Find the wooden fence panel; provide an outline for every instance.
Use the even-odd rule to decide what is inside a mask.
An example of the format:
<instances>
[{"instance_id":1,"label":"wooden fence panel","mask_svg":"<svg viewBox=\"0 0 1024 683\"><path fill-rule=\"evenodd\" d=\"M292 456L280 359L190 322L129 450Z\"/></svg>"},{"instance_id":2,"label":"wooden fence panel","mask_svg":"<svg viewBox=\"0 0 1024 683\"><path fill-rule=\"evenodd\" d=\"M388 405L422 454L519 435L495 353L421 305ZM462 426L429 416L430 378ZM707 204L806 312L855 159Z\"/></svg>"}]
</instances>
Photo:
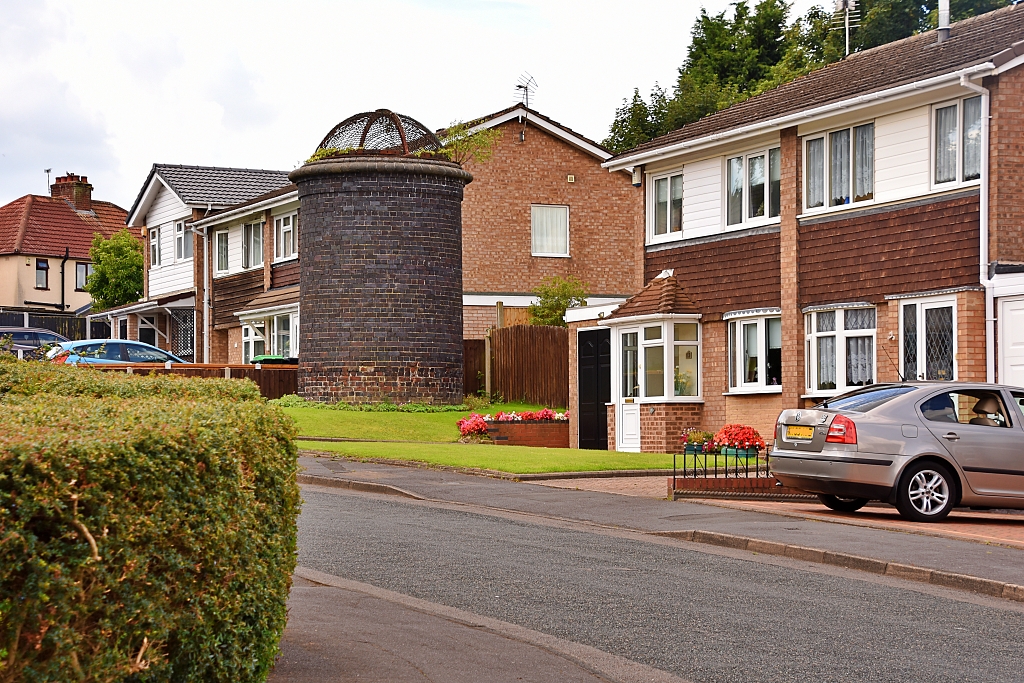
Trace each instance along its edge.
<instances>
[{"instance_id":1,"label":"wooden fence panel","mask_svg":"<svg viewBox=\"0 0 1024 683\"><path fill-rule=\"evenodd\" d=\"M259 369L254 365L199 364L173 365L169 370L163 364L122 364L98 365L88 366L99 370L128 372L129 367L133 373L144 374L172 374L188 377L217 378L250 379L258 385L262 396L269 399L279 398L285 395L297 393L297 365L261 365Z\"/></svg>"},{"instance_id":2,"label":"wooden fence panel","mask_svg":"<svg viewBox=\"0 0 1024 683\"><path fill-rule=\"evenodd\" d=\"M464 396L477 396L485 387L486 355L486 341L478 339L464 339Z\"/></svg>"},{"instance_id":3,"label":"wooden fence panel","mask_svg":"<svg viewBox=\"0 0 1024 683\"><path fill-rule=\"evenodd\" d=\"M554 408L565 408L568 404L569 359L568 354L568 328L549 326L517 325L491 330L491 340L493 361L492 391L509 401L522 401L539 404Z\"/></svg>"}]
</instances>

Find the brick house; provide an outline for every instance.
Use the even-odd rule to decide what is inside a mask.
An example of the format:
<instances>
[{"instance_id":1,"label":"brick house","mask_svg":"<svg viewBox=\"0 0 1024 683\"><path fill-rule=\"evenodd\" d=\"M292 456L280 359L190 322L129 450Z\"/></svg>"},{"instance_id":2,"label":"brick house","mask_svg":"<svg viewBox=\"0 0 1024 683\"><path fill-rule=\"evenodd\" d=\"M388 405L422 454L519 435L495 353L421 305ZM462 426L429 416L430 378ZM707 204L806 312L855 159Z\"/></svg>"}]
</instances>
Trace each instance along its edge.
<instances>
[{"instance_id":1,"label":"brick house","mask_svg":"<svg viewBox=\"0 0 1024 683\"><path fill-rule=\"evenodd\" d=\"M86 279L91 272L90 249L96 232L107 238L124 227L125 210L109 202L94 200L87 177L69 173L56 179L50 187L50 196L27 195L0 207L0 307L4 314L4 324L29 325L34 315L88 311L93 299L85 289Z\"/></svg>"},{"instance_id":2,"label":"brick house","mask_svg":"<svg viewBox=\"0 0 1024 683\"><path fill-rule=\"evenodd\" d=\"M144 297L139 301L89 316L109 321L114 338L143 341L167 350L187 361L211 362L211 354L225 347L221 344L212 344L212 335L205 335L203 321L213 315L210 282L217 253L201 229L197 231L193 224L215 211L226 209L265 193L288 185L287 172L281 171L154 164L125 221L130 229L137 230L145 242ZM262 244L261 233L255 239L256 249ZM254 259L258 256L262 269L262 254L250 253ZM211 263L204 274L206 255ZM242 250L239 241L231 249Z\"/></svg>"},{"instance_id":3,"label":"brick house","mask_svg":"<svg viewBox=\"0 0 1024 683\"><path fill-rule=\"evenodd\" d=\"M780 409L811 404L862 385L906 378L1024 383L1024 204L1021 194L1024 159L1024 7L1012 6L863 52L681 128L604 162L609 171L631 170L644 187L644 289L625 304L568 311L577 344L572 359L579 377L572 389L573 445L593 444L604 415L591 387L606 385L609 448L630 451L672 451L683 427L719 428L726 423L747 423L770 436Z\"/></svg>"}]
</instances>

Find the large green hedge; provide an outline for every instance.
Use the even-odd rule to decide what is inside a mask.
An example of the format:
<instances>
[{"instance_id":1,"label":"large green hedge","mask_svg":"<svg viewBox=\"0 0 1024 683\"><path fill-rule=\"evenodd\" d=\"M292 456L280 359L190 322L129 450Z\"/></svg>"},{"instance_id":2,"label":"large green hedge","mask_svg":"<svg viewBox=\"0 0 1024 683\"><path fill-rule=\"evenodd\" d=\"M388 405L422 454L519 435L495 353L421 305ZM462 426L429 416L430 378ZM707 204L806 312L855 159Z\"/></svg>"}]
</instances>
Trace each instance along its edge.
<instances>
[{"instance_id":1,"label":"large green hedge","mask_svg":"<svg viewBox=\"0 0 1024 683\"><path fill-rule=\"evenodd\" d=\"M236 400L233 385L108 375L79 370L82 381L58 368L50 379L29 370L29 380L64 393L132 395L152 389L156 397L130 399L31 393L24 384L10 383L9 364L0 364L0 383L6 382L0 425L0 681L264 681L272 664L286 620L285 604L295 563L296 521L299 506L293 424L280 410L260 400ZM211 395L203 400L169 400L173 396ZM85 380L105 385L100 391L83 390Z\"/></svg>"}]
</instances>

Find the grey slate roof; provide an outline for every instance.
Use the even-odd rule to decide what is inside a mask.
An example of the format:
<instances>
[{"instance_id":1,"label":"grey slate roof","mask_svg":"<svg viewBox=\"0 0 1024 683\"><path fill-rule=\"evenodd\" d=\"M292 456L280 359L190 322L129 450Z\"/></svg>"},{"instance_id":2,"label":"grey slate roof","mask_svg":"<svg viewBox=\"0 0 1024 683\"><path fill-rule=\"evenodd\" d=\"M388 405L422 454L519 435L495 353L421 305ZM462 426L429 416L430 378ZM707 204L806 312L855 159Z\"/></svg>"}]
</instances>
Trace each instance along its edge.
<instances>
[{"instance_id":1,"label":"grey slate roof","mask_svg":"<svg viewBox=\"0 0 1024 683\"><path fill-rule=\"evenodd\" d=\"M935 30L850 55L844 59L680 128L613 157L610 161L735 128L939 75L991 61L999 65L1024 51L1024 4L1010 6L951 24L950 39L938 44Z\"/></svg>"},{"instance_id":2,"label":"grey slate roof","mask_svg":"<svg viewBox=\"0 0 1024 683\"><path fill-rule=\"evenodd\" d=\"M234 205L290 184L287 171L160 164L154 164L128 215L134 215L154 175L158 175L186 204L202 206L210 204L218 208Z\"/></svg>"}]
</instances>

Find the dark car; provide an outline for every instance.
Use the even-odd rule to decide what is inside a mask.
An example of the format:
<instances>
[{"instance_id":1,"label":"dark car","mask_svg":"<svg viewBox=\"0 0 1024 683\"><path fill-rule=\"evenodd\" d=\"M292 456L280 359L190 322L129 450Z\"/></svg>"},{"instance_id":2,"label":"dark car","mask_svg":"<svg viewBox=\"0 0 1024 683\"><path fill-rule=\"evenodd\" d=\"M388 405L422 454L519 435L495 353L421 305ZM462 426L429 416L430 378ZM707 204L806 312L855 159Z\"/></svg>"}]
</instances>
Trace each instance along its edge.
<instances>
[{"instance_id":1,"label":"dark car","mask_svg":"<svg viewBox=\"0 0 1024 683\"><path fill-rule=\"evenodd\" d=\"M43 347L51 346L60 343L69 341L66 337L46 329L26 327L0 327L0 340L10 338L12 343L11 352L21 358L38 358L38 350Z\"/></svg>"}]
</instances>

